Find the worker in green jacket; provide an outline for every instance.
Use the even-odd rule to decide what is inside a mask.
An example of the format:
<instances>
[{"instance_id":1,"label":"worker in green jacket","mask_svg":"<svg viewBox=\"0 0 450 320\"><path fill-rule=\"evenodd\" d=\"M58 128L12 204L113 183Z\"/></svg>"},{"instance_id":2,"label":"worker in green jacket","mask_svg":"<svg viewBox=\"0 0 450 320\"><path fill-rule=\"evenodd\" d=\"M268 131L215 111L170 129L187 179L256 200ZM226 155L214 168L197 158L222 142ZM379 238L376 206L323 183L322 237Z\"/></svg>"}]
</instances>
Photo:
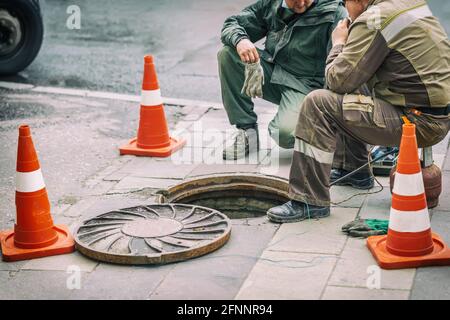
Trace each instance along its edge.
<instances>
[{"instance_id":1,"label":"worker in green jacket","mask_svg":"<svg viewBox=\"0 0 450 320\"><path fill-rule=\"evenodd\" d=\"M301 108L295 134L296 138L290 174L290 196L292 200L280 206L269 209L268 215L271 220L277 222L292 222L310 218L322 218L330 215L330 202L329 183L366 163L368 158L368 145L399 146L404 121L415 123L417 142L420 148L432 146L444 139L450 129L450 42L444 29L423 0L346 0L346 6L353 24L346 19L339 23L332 35L333 46L328 57L325 77L328 90L322 89L310 93L305 99ZM369 170L358 173L359 178L349 182L360 186L371 178Z\"/></svg>"},{"instance_id":2,"label":"worker in green jacket","mask_svg":"<svg viewBox=\"0 0 450 320\"><path fill-rule=\"evenodd\" d=\"M282 148L294 148L294 131L300 107L305 96L314 89L323 88L326 56L331 48L331 34L340 19L348 16L342 0L260 0L246 8L241 12L226 19L222 30L221 39L224 45L218 54L219 71L223 103L228 115L230 123L238 128L233 144L224 148L223 159L237 159L245 157L251 150L258 151L259 145L257 122L257 114L254 112L252 98L258 96L279 106L277 114L269 125L269 134ZM254 43L266 37L264 51L256 48Z\"/></svg>"}]
</instances>

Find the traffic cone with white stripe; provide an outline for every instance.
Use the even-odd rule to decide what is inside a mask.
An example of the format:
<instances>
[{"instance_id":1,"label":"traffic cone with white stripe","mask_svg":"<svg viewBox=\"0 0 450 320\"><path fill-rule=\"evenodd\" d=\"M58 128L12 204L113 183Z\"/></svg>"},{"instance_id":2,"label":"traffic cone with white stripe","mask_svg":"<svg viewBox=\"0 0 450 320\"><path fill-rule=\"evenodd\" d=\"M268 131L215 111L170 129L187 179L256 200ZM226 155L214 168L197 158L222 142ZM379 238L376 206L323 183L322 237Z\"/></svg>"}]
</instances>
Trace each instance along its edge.
<instances>
[{"instance_id":1,"label":"traffic cone with white stripe","mask_svg":"<svg viewBox=\"0 0 450 320\"><path fill-rule=\"evenodd\" d=\"M164 111L163 103L158 82L155 68L152 56L144 56L144 71L142 87L140 114L140 120L137 137L132 139L125 145L120 148L120 154L157 157L167 157L184 146L187 140L182 139L176 139L169 136L168 128Z\"/></svg>"},{"instance_id":2,"label":"traffic cone with white stripe","mask_svg":"<svg viewBox=\"0 0 450 320\"><path fill-rule=\"evenodd\" d=\"M19 134L16 177L16 218L14 230L2 231L0 233L2 235L0 240L3 260L8 261L13 261L30 259L72 252L75 248L75 243L67 227L60 225L54 226L50 211L50 206L44 181L37 156L32 139L30 128L26 125L19 126Z\"/></svg>"},{"instance_id":3,"label":"traffic cone with white stripe","mask_svg":"<svg viewBox=\"0 0 450 320\"><path fill-rule=\"evenodd\" d=\"M414 124L408 123L403 125L403 130L392 197L388 234L384 236L375 236L367 238L367 245L381 267L387 269L409 268L436 265L450 265L450 250L439 235L432 233L424 188Z\"/></svg>"}]
</instances>

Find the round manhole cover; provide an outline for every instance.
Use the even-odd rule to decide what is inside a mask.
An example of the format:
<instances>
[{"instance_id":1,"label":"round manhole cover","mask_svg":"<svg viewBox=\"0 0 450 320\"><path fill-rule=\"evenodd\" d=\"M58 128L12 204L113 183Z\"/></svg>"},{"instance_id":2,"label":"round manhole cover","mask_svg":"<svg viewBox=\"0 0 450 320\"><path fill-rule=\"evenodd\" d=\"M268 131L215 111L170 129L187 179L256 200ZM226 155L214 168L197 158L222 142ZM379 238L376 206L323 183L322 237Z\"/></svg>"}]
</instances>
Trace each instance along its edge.
<instances>
[{"instance_id":1,"label":"round manhole cover","mask_svg":"<svg viewBox=\"0 0 450 320\"><path fill-rule=\"evenodd\" d=\"M206 254L217 249L226 243L229 238L231 230L231 222L225 215L216 210L200 206L179 204L151 204L116 210L108 212L82 222L75 232L75 238L77 249L86 256L102 261L123 264L160 264L184 260Z\"/></svg>"}]
</instances>

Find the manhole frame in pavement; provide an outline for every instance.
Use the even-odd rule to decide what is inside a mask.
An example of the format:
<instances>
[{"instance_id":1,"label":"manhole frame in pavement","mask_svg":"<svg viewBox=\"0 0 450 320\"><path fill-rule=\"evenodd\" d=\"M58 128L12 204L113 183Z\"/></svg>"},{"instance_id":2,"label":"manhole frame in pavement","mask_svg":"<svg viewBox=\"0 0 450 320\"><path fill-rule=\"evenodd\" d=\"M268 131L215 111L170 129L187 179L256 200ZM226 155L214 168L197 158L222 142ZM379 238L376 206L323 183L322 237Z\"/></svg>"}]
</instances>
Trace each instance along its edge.
<instances>
[{"instance_id":1,"label":"manhole frame in pavement","mask_svg":"<svg viewBox=\"0 0 450 320\"><path fill-rule=\"evenodd\" d=\"M148 204L122 209L114 210L86 219L78 225L74 234L77 250L88 257L104 262L133 265L144 264L162 264L182 261L207 254L223 246L229 239L231 232L231 221L227 216L216 210L200 206L185 204Z\"/></svg>"},{"instance_id":2,"label":"manhole frame in pavement","mask_svg":"<svg viewBox=\"0 0 450 320\"><path fill-rule=\"evenodd\" d=\"M199 205L215 209L226 215L232 219L253 218L265 215L268 208L284 203L290 200L289 193L289 185L288 180L283 178L256 173L241 173L220 173L195 176L169 188L158 191L155 200L156 203L179 203ZM222 201L225 205L218 204L223 199L228 197L229 203ZM241 210L242 213L234 213Z\"/></svg>"}]
</instances>

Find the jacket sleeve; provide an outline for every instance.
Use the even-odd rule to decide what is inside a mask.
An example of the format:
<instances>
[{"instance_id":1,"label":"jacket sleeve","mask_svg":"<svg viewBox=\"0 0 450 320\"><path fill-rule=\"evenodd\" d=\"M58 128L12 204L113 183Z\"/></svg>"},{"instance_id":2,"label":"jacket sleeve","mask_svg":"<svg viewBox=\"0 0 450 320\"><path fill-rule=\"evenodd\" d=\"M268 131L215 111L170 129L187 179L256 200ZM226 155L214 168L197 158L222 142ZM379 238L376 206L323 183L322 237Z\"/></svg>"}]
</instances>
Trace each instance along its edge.
<instances>
[{"instance_id":1,"label":"jacket sleeve","mask_svg":"<svg viewBox=\"0 0 450 320\"><path fill-rule=\"evenodd\" d=\"M336 27L340 20L341 20L348 17L348 13L346 9L343 5L339 5L339 6L336 11L336 14L335 19L328 32L328 40L329 38L327 49L327 53L329 53L332 47L332 36L331 38L332 33Z\"/></svg>"},{"instance_id":2,"label":"jacket sleeve","mask_svg":"<svg viewBox=\"0 0 450 320\"><path fill-rule=\"evenodd\" d=\"M266 7L270 6L270 1L264 0L259 0L259 1L247 7L237 15L234 15L226 19L223 26L221 34L221 40L223 44L235 47L240 40L247 37L251 42L256 42L266 36L268 28L264 20L264 12Z\"/></svg>"},{"instance_id":3,"label":"jacket sleeve","mask_svg":"<svg viewBox=\"0 0 450 320\"><path fill-rule=\"evenodd\" d=\"M351 25L348 39L346 45L337 45L332 48L327 58L326 75L326 83L329 89L337 93L342 94L353 92L372 78L389 53L390 50L381 33L376 28L369 28L367 22L362 20L357 20Z\"/></svg>"}]
</instances>

